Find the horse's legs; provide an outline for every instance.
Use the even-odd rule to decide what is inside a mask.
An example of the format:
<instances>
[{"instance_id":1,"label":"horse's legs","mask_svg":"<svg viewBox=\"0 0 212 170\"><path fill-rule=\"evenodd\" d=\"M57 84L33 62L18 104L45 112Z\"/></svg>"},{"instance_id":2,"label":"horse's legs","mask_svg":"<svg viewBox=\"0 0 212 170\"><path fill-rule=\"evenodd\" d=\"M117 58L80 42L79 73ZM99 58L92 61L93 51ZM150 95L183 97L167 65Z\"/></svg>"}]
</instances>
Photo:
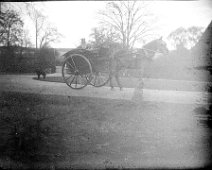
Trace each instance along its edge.
<instances>
[{"instance_id":1,"label":"horse's legs","mask_svg":"<svg viewBox=\"0 0 212 170\"><path fill-rule=\"evenodd\" d=\"M114 89L112 81L114 80L112 80L113 76L112 71L109 76L110 76L110 85L112 91L113 87Z\"/></svg>"},{"instance_id":2,"label":"horse's legs","mask_svg":"<svg viewBox=\"0 0 212 170\"><path fill-rule=\"evenodd\" d=\"M143 89L144 85L143 78L144 73L144 69L142 67L139 71L139 76L138 81L139 79L138 84L139 82L138 86L138 89Z\"/></svg>"},{"instance_id":3,"label":"horse's legs","mask_svg":"<svg viewBox=\"0 0 212 170\"><path fill-rule=\"evenodd\" d=\"M112 91L114 89L113 82L113 77L114 77L116 81L118 86L119 86L120 90L122 90L122 86L120 82L119 75L119 71L118 70L114 71L114 72L110 74L110 86Z\"/></svg>"},{"instance_id":4,"label":"horse's legs","mask_svg":"<svg viewBox=\"0 0 212 170\"><path fill-rule=\"evenodd\" d=\"M119 60L114 60L111 62L110 73L110 83L111 91L114 87L113 84L113 80L112 80L114 76L117 83L118 87L119 85L120 90L122 90L122 86L120 82L119 75L120 69L120 65L118 61Z\"/></svg>"},{"instance_id":5,"label":"horse's legs","mask_svg":"<svg viewBox=\"0 0 212 170\"><path fill-rule=\"evenodd\" d=\"M144 85L143 78L142 70L139 69L138 72L138 84L135 88L133 96L133 100L137 103L140 104L140 103L143 99L143 89ZM138 106L139 112L141 108L138 104L139 108Z\"/></svg>"},{"instance_id":6,"label":"horse's legs","mask_svg":"<svg viewBox=\"0 0 212 170\"><path fill-rule=\"evenodd\" d=\"M122 90L122 86L120 80L120 75L121 67L121 63L119 59L116 59L116 62L114 70L114 76L118 86L120 89L121 90Z\"/></svg>"},{"instance_id":7,"label":"horse's legs","mask_svg":"<svg viewBox=\"0 0 212 170\"><path fill-rule=\"evenodd\" d=\"M143 79L144 69L142 68L141 67L138 71L138 84L136 88L135 89L134 97L135 101L141 102L139 101L142 100L143 98L143 90L144 84Z\"/></svg>"},{"instance_id":8,"label":"horse's legs","mask_svg":"<svg viewBox=\"0 0 212 170\"><path fill-rule=\"evenodd\" d=\"M117 69L115 73L115 77L118 87L119 85L120 90L124 89L123 88L120 82L119 75L120 70Z\"/></svg>"},{"instance_id":9,"label":"horse's legs","mask_svg":"<svg viewBox=\"0 0 212 170\"><path fill-rule=\"evenodd\" d=\"M110 84L111 90L115 89L114 88L113 83L113 79L116 66L116 63L114 59L110 61L110 74L109 72Z\"/></svg>"},{"instance_id":10,"label":"horse's legs","mask_svg":"<svg viewBox=\"0 0 212 170\"><path fill-rule=\"evenodd\" d=\"M143 79L143 75L141 71L139 71L138 85L138 89L143 89L144 85Z\"/></svg>"}]
</instances>

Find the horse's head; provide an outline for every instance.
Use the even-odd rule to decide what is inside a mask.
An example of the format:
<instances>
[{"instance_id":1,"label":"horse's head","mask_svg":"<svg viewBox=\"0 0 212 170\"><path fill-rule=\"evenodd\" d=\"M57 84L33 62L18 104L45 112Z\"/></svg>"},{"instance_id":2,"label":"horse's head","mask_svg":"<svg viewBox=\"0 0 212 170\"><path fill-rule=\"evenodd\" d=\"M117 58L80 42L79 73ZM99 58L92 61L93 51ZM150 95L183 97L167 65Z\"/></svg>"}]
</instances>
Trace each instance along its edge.
<instances>
[{"instance_id":1,"label":"horse's head","mask_svg":"<svg viewBox=\"0 0 212 170\"><path fill-rule=\"evenodd\" d=\"M138 49L137 53L137 57L142 57L143 59L154 60L161 56L162 55L167 55L169 51L165 42L164 40L163 42L162 36L161 38L154 40L150 42L145 45L140 49Z\"/></svg>"},{"instance_id":2,"label":"horse's head","mask_svg":"<svg viewBox=\"0 0 212 170\"><path fill-rule=\"evenodd\" d=\"M166 56L169 52L169 50L168 50L166 42L161 38L163 37L160 38L156 40L155 39L156 48L158 49L156 49L159 53L166 54Z\"/></svg>"}]
</instances>

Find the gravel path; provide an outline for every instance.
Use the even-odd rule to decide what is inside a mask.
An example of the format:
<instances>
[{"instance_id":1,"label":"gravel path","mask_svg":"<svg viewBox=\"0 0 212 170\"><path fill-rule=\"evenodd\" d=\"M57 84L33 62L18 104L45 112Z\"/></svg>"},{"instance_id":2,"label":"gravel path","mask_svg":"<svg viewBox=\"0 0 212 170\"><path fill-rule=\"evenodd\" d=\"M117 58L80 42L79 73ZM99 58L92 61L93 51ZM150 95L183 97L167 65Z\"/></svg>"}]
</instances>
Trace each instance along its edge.
<instances>
[{"instance_id":1,"label":"gravel path","mask_svg":"<svg viewBox=\"0 0 212 170\"><path fill-rule=\"evenodd\" d=\"M107 87L96 88L91 86L87 86L86 88L79 90L74 90L70 88L64 83L41 81L34 79L34 75L0 75L0 85L1 87L0 91L14 91L30 93L46 94L50 94L68 96L82 96L102 98L117 99L121 99L128 100L137 99L137 95L141 99L141 91L139 91L134 88L124 88L122 92L116 87L114 91ZM143 89L143 93L142 98L143 101L166 102L173 103L185 103L204 104L209 103L210 94L206 92L183 91L173 90L163 90L147 89ZM173 82L178 83L182 86L182 81L179 82L175 80L173 81L168 80L164 80L168 86L170 82L173 83ZM163 80L155 80L155 84L156 83ZM202 84L201 83L196 82L197 85ZM188 84L189 82L183 81ZM55 76L54 74L50 76ZM146 80L149 81L151 80Z\"/></svg>"}]
</instances>

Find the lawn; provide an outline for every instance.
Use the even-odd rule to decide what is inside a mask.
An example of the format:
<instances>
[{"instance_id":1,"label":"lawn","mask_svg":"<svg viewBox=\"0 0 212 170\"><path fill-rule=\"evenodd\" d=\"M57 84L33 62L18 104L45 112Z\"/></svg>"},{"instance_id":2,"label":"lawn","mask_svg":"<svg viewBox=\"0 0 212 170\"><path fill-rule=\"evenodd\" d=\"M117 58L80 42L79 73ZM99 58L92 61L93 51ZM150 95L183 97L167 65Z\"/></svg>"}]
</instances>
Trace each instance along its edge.
<instances>
[{"instance_id":1,"label":"lawn","mask_svg":"<svg viewBox=\"0 0 212 170\"><path fill-rule=\"evenodd\" d=\"M0 154L0 165L4 168L49 168L53 167L58 168L111 168L161 167L176 167L178 166L191 167L201 166L207 164L207 158L201 154L200 150L205 150L201 142L204 138L200 137L199 134L204 134L200 127L195 124L199 124L194 115L195 108L200 106L196 105L161 103L145 102L141 100L139 104L131 101L119 100L109 100L96 98L82 97L71 97L51 95L44 95L28 94L8 92L2 92L0 100ZM196 157L191 157L192 153ZM207 108L207 106L200 107Z\"/></svg>"}]
</instances>

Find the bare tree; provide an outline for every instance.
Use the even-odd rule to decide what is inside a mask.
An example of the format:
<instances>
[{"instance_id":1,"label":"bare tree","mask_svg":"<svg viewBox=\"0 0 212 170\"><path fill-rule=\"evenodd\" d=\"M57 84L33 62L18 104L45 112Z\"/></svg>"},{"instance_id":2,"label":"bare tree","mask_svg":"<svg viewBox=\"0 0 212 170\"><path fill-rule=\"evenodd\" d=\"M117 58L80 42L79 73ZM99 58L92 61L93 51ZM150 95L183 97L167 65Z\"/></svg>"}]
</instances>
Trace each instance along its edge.
<instances>
[{"instance_id":1,"label":"bare tree","mask_svg":"<svg viewBox=\"0 0 212 170\"><path fill-rule=\"evenodd\" d=\"M44 46L48 46L50 43L59 41L59 40L62 36L58 31L56 27L52 26L52 24L46 23L46 25L44 26L40 35L40 48L42 48Z\"/></svg>"},{"instance_id":2,"label":"bare tree","mask_svg":"<svg viewBox=\"0 0 212 170\"><path fill-rule=\"evenodd\" d=\"M33 22L35 27L35 31L36 45L36 50L38 46L38 38L40 34L41 30L46 19L46 18L36 7L33 3L27 3L26 6L28 11L28 15L29 15Z\"/></svg>"},{"instance_id":3,"label":"bare tree","mask_svg":"<svg viewBox=\"0 0 212 170\"><path fill-rule=\"evenodd\" d=\"M28 14L34 23L35 29L36 36L35 34L36 40L36 49L39 47L47 46L52 42L56 42L62 35L58 32L57 28L52 25L54 24L50 24L48 21L48 18L42 14L42 13L34 3L27 3L26 6L28 10Z\"/></svg>"},{"instance_id":4,"label":"bare tree","mask_svg":"<svg viewBox=\"0 0 212 170\"><path fill-rule=\"evenodd\" d=\"M123 47L128 49L134 46L135 42L144 39L146 36L150 35L151 28L149 25L148 20L150 20L150 13L146 10L147 8L146 4L144 2L132 1L116 1L118 2L113 1L115 2L110 2L108 3L105 11L100 11L99 13L101 17L101 24L109 26L109 28L112 28L118 33L120 42L122 43Z\"/></svg>"}]
</instances>

